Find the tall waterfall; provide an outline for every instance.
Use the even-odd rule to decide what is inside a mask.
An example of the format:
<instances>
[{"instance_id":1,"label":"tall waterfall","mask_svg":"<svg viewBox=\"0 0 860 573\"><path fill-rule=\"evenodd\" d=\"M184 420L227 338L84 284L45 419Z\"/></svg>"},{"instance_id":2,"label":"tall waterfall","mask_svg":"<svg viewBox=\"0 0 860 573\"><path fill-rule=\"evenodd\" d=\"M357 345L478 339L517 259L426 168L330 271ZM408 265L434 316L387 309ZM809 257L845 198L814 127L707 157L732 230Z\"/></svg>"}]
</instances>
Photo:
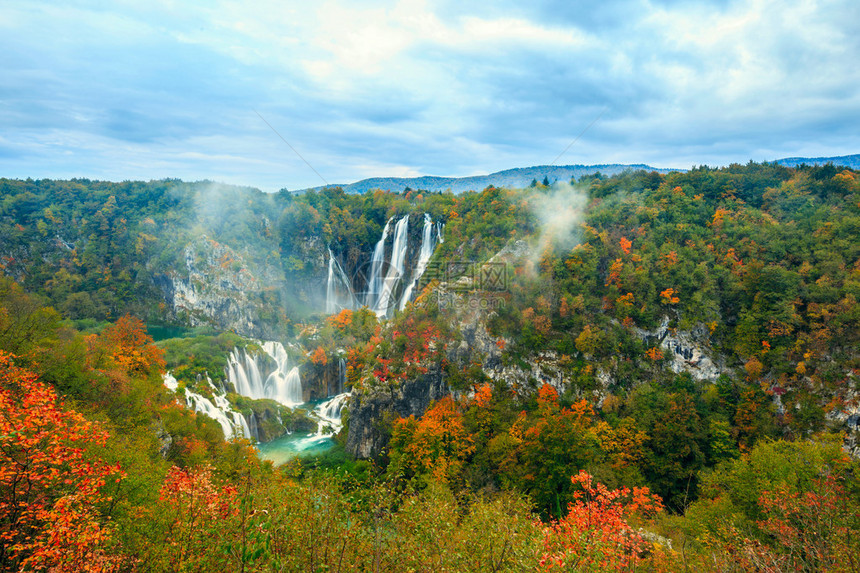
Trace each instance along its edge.
<instances>
[{"instance_id":1,"label":"tall waterfall","mask_svg":"<svg viewBox=\"0 0 860 573\"><path fill-rule=\"evenodd\" d=\"M424 272L435 248L434 230L436 230L438 236L438 229L435 229L430 215L425 213L422 235L422 241L417 264L413 272L412 280L404 291L399 304L399 309L403 310L412 297L413 291Z\"/></svg>"},{"instance_id":2,"label":"tall waterfall","mask_svg":"<svg viewBox=\"0 0 860 573\"><path fill-rule=\"evenodd\" d=\"M256 435L252 431L242 414L233 410L224 393L218 390L207 375L207 382L212 390L213 400L210 400L204 396L185 388L185 400L187 405L195 411L206 415L220 424L226 440L236 436L256 439ZM177 380L168 371L163 378L164 385L176 393L178 388Z\"/></svg>"},{"instance_id":3,"label":"tall waterfall","mask_svg":"<svg viewBox=\"0 0 860 573\"><path fill-rule=\"evenodd\" d=\"M370 263L370 272L367 279L363 296L357 296L347 275L330 248L326 294L326 312L331 315L345 308L357 308L362 304L376 313L378 317L387 317L394 308L402 310L414 294L414 290L425 270L437 244L444 242L442 234L444 226L441 222L433 223L431 216L425 213L421 244L414 264L410 283L406 285L404 273L409 250L408 237L409 215L404 215L395 221L394 216L386 222L379 240L375 245ZM386 257L387 243L392 231L392 223L394 223L390 257Z\"/></svg>"},{"instance_id":4,"label":"tall waterfall","mask_svg":"<svg viewBox=\"0 0 860 573\"><path fill-rule=\"evenodd\" d=\"M345 390L347 380L346 371L346 364L344 359L340 357L338 364L338 376L337 393L339 394L344 392Z\"/></svg>"},{"instance_id":5,"label":"tall waterfall","mask_svg":"<svg viewBox=\"0 0 860 573\"><path fill-rule=\"evenodd\" d=\"M261 344L262 349L275 361L276 368L263 377L262 370L266 365L266 360L261 356L252 356L246 350L237 348L230 352L226 372L228 381L232 383L239 394L253 399L272 399L290 407L296 406L304 402L299 371L298 367L289 368L288 356L284 347L280 342L266 341Z\"/></svg>"},{"instance_id":6,"label":"tall waterfall","mask_svg":"<svg viewBox=\"0 0 860 573\"><path fill-rule=\"evenodd\" d=\"M341 266L330 249L328 249L329 259L327 283L326 296L326 314L335 314L346 308L353 309L357 307L356 298L349 279Z\"/></svg>"},{"instance_id":7,"label":"tall waterfall","mask_svg":"<svg viewBox=\"0 0 860 573\"><path fill-rule=\"evenodd\" d=\"M402 279L404 273L405 259L407 251L408 228L409 216L405 215L396 223L393 245L387 273L376 305L374 309L377 315L383 317L387 315L396 289Z\"/></svg>"},{"instance_id":8,"label":"tall waterfall","mask_svg":"<svg viewBox=\"0 0 860 573\"><path fill-rule=\"evenodd\" d=\"M366 291L364 304L371 309L375 309L383 286L382 272L385 260L385 243L389 234L392 218L387 221L380 239L377 243L374 249L371 261L371 270L370 275L367 280Z\"/></svg>"}]
</instances>

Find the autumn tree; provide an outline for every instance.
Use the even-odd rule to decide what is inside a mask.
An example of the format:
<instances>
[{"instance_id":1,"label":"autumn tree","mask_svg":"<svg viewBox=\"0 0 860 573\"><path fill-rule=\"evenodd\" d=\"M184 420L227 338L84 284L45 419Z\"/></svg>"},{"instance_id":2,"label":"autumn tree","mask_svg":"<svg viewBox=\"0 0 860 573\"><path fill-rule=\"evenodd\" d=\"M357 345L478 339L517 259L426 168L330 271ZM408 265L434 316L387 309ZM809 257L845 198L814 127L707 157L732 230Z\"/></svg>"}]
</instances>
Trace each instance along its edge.
<instances>
[{"instance_id":1,"label":"autumn tree","mask_svg":"<svg viewBox=\"0 0 860 573\"><path fill-rule=\"evenodd\" d=\"M159 348L153 345L153 340L147 333L144 323L139 319L130 315L125 315L104 330L100 337L100 341L114 363L129 375L148 376L154 373L160 374L166 365L163 356L164 352Z\"/></svg>"},{"instance_id":2,"label":"autumn tree","mask_svg":"<svg viewBox=\"0 0 860 573\"><path fill-rule=\"evenodd\" d=\"M451 483L459 477L465 460L474 450L473 440L466 430L463 421L463 415L459 406L449 395L432 405L419 420L413 417L399 419L395 424L390 445L391 455L390 472L404 471L407 476L429 476L440 482Z\"/></svg>"},{"instance_id":3,"label":"autumn tree","mask_svg":"<svg viewBox=\"0 0 860 573\"><path fill-rule=\"evenodd\" d=\"M662 511L662 503L659 497L650 493L647 487L621 488L611 490L602 484L595 482L587 472L581 471L570 479L576 490L565 517L550 523L544 530L544 552L541 561L542 571L632 571L643 558L642 553L647 544L641 535L628 522L633 515L648 517Z\"/></svg>"},{"instance_id":4,"label":"autumn tree","mask_svg":"<svg viewBox=\"0 0 860 573\"><path fill-rule=\"evenodd\" d=\"M98 424L90 422L76 412L64 409L53 389L37 381L36 375L13 365L13 355L0 351L0 490L0 566L1 570L112 571L118 564L118 559L108 554L113 532L98 508L111 500L102 491L107 481L120 481L123 477L122 471L88 455L87 447L104 446L109 436Z\"/></svg>"}]
</instances>

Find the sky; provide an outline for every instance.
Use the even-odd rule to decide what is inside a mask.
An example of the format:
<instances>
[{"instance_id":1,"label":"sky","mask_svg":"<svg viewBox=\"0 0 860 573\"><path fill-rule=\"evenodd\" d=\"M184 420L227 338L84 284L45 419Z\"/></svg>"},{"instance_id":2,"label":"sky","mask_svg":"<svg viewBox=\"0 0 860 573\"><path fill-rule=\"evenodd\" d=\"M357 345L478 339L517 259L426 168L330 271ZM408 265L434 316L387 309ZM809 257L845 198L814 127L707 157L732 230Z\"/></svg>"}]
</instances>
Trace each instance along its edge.
<instances>
[{"instance_id":1,"label":"sky","mask_svg":"<svg viewBox=\"0 0 860 573\"><path fill-rule=\"evenodd\" d=\"M146 0L78 1L0 0L0 177L212 180L274 191L357 181L369 177L468 176L517 167L554 164L644 163L657 167L715 166L796 156L833 156L860 153L860 2L853 0L730 0L505 1L232 1Z\"/></svg>"}]
</instances>

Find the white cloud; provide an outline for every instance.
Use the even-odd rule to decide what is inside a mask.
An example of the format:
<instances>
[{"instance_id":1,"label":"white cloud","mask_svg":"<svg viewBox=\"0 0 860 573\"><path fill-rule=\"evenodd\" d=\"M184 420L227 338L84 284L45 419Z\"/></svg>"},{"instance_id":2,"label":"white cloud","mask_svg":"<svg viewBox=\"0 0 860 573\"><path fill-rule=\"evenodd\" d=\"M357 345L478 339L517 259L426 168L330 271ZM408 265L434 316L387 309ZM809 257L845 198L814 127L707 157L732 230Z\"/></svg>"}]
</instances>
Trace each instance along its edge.
<instances>
[{"instance_id":1,"label":"white cloud","mask_svg":"<svg viewBox=\"0 0 860 573\"><path fill-rule=\"evenodd\" d=\"M606 106L607 112L560 161L573 163L648 162L664 166L763 159L825 151L829 154L857 153L860 140L853 118L860 117L860 71L854 63L860 53L860 7L851 0L684 2L629 0L600 3L452 3L412 0L351 3L339 0L317 3L223 0L214 5L170 1L75 4L18 0L0 13L0 47L8 62L0 88L0 175L58 176L72 173L115 173L117 178L177 176L201 178L221 176L269 189L317 185L319 180L252 112L257 108L328 180L347 182L372 175L429 174L469 174L550 161Z\"/></svg>"}]
</instances>

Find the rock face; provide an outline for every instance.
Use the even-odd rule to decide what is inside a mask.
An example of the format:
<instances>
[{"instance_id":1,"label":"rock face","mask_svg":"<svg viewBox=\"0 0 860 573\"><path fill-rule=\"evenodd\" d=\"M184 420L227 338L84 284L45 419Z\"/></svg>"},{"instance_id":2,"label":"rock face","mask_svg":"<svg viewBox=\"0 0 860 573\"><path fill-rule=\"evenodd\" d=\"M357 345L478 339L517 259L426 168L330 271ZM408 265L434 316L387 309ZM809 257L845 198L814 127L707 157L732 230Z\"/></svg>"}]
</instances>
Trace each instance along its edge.
<instances>
[{"instance_id":1,"label":"rock face","mask_svg":"<svg viewBox=\"0 0 860 573\"><path fill-rule=\"evenodd\" d=\"M347 437L346 448L349 453L359 458L371 458L379 455L388 443L390 436L384 422L392 416L407 417L411 415L420 417L432 402L445 396L450 392L443 376L441 366L437 366L426 373L406 382L392 393L380 391L354 394L349 411L349 429Z\"/></svg>"},{"instance_id":2,"label":"rock face","mask_svg":"<svg viewBox=\"0 0 860 573\"><path fill-rule=\"evenodd\" d=\"M636 330L641 339L649 343L659 343L660 347L667 351L666 355L671 360L670 367L677 374L688 372L695 380L714 382L727 369L720 358L716 362L711 358L708 344L709 334L707 327L703 325L698 325L690 331L677 331L668 327L669 323L668 317L664 317L661 326L654 331Z\"/></svg>"},{"instance_id":3,"label":"rock face","mask_svg":"<svg viewBox=\"0 0 860 573\"><path fill-rule=\"evenodd\" d=\"M832 426L845 430L844 450L856 459L860 459L860 390L858 386L860 382L852 371L846 375L847 381L846 388L838 401L837 405L827 413L825 417Z\"/></svg>"},{"instance_id":4,"label":"rock face","mask_svg":"<svg viewBox=\"0 0 860 573\"><path fill-rule=\"evenodd\" d=\"M156 276L155 281L162 291L170 314L174 320L188 323L192 326L211 325L221 329L231 330L248 337L268 339L277 337L276 325L280 314L286 306L295 311L298 307L305 313L321 310L324 304L324 292L320 295L319 282L325 280L323 255L319 254L321 246L312 241L303 246L307 260L300 261L309 269L301 280L287 282L279 260L259 261L247 253L242 253L203 236L189 243L184 250L184 266Z\"/></svg>"},{"instance_id":5,"label":"rock face","mask_svg":"<svg viewBox=\"0 0 860 573\"><path fill-rule=\"evenodd\" d=\"M249 271L241 255L226 246L203 237L186 246L184 250L185 268L180 271L174 270L156 279L174 316L178 318L185 317L192 326L211 324L248 336L262 337L264 328L259 317L259 306L253 296L261 291L262 285L272 280L274 272L268 269L260 278Z\"/></svg>"},{"instance_id":6,"label":"rock face","mask_svg":"<svg viewBox=\"0 0 860 573\"><path fill-rule=\"evenodd\" d=\"M302 392L304 401L316 401L340 394L346 391L343 380L345 373L342 366L335 360L330 360L324 365L316 365L309 361L301 366Z\"/></svg>"}]
</instances>

